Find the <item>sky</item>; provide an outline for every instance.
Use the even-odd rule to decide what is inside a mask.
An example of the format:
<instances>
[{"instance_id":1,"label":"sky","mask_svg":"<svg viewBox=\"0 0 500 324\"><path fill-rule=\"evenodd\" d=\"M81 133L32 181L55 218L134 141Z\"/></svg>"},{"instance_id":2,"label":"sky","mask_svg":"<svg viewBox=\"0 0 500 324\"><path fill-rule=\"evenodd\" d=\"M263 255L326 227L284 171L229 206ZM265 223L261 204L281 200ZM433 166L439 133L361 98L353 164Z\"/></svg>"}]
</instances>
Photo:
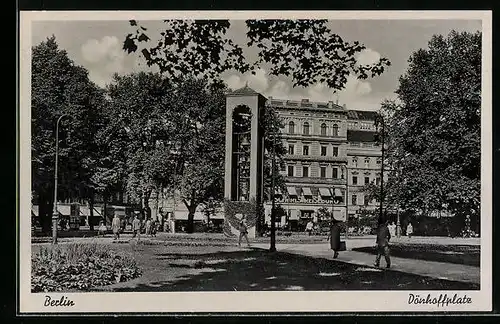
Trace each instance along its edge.
<instances>
[{"instance_id":1,"label":"sky","mask_svg":"<svg viewBox=\"0 0 500 324\"><path fill-rule=\"evenodd\" d=\"M440 34L446 36L453 30L473 32L481 30L481 20L457 20L443 19L439 20L333 20L328 23L330 29L348 42L358 41L367 48L359 55L358 60L367 63L375 62L381 57L389 58L391 64L382 75L366 80L358 80L353 77L349 77L345 89L335 94L321 83L307 88L294 88L288 78L269 76L265 68L258 70L256 75L244 75L231 71L224 73L223 78L232 90L245 86L247 82L250 87L269 98L298 100L306 98L312 101L337 101L341 105L345 104L348 109L365 110L378 110L383 99L396 99L394 92L398 88L399 77L404 74L408 67L408 60L412 53L421 48L426 48L433 35ZM125 74L134 72L151 70L138 53L126 54L122 49L123 42L127 34L134 31L127 21L72 21L37 21L32 23L32 45L36 45L54 35L60 48L66 50L70 58L77 64L85 67L89 72L89 78L100 86L104 86L110 82L114 73ZM228 34L235 42L243 46L246 42L246 27L244 21L232 21ZM159 35L164 23L160 21L138 22L148 27L149 36ZM255 51L244 47L246 57L251 59L256 57Z\"/></svg>"}]
</instances>

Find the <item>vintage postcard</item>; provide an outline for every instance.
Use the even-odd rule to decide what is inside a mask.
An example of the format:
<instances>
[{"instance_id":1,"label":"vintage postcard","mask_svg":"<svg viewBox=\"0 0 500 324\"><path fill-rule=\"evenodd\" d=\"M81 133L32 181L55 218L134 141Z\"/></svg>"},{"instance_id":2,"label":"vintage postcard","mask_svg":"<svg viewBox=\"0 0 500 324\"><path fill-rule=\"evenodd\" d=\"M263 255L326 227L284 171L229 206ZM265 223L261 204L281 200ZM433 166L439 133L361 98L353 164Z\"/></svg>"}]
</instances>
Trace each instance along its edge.
<instances>
[{"instance_id":1,"label":"vintage postcard","mask_svg":"<svg viewBox=\"0 0 500 324\"><path fill-rule=\"evenodd\" d=\"M438 312L491 311L492 305L492 93L492 14L487 11L408 11L276 12L246 11L62 12L20 12L20 53L18 266L19 312L25 315L48 313L108 314L173 313L237 313Z\"/></svg>"}]
</instances>

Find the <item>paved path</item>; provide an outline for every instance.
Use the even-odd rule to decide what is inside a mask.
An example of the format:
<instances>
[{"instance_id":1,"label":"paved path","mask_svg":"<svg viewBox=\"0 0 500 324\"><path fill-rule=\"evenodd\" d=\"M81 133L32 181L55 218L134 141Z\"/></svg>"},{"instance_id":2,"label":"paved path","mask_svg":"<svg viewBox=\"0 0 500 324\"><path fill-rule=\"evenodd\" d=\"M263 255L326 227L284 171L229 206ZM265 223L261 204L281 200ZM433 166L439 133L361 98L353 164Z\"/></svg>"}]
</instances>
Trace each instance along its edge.
<instances>
[{"instance_id":1,"label":"paved path","mask_svg":"<svg viewBox=\"0 0 500 324\"><path fill-rule=\"evenodd\" d=\"M466 265L403 258L395 257L391 257L391 270L403 272L440 279L480 284L480 268ZM276 246L278 251L325 259L333 260L333 253L329 248L328 244L323 245L319 244L277 244ZM360 240L347 240L348 250L340 253L339 257L335 260L339 262L343 262L365 266L373 267L375 256L371 254L351 250L352 248L357 247L367 246L366 241L364 243ZM259 248L268 249L270 244L254 244L253 246ZM382 257L381 266L385 268L385 261Z\"/></svg>"}]
</instances>

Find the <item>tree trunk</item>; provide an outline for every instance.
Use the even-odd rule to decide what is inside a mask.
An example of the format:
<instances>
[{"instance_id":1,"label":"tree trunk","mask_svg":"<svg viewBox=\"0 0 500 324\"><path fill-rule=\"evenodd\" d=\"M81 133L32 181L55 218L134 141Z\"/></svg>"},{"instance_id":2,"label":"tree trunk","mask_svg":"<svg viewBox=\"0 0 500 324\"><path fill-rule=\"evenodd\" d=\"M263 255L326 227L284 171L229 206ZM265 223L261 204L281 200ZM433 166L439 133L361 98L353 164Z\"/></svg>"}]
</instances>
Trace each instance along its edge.
<instances>
[{"instance_id":1,"label":"tree trunk","mask_svg":"<svg viewBox=\"0 0 500 324\"><path fill-rule=\"evenodd\" d=\"M192 207L188 207L188 216L186 232L189 233L193 233L194 231L194 219L196 208L196 206L190 206Z\"/></svg>"},{"instance_id":2,"label":"tree trunk","mask_svg":"<svg viewBox=\"0 0 500 324\"><path fill-rule=\"evenodd\" d=\"M184 199L183 201L185 205L188 209L188 216L186 232L189 233L193 233L194 231L194 218L196 209L198 205L193 201L195 200L191 200L191 204L188 204L187 200Z\"/></svg>"},{"instance_id":3,"label":"tree trunk","mask_svg":"<svg viewBox=\"0 0 500 324\"><path fill-rule=\"evenodd\" d=\"M94 216L94 202L95 194L93 190L92 190L89 201L90 216L89 223L89 227L91 231L94 231L94 222L93 224Z\"/></svg>"},{"instance_id":4,"label":"tree trunk","mask_svg":"<svg viewBox=\"0 0 500 324\"><path fill-rule=\"evenodd\" d=\"M51 229L52 204L48 201L47 197L43 194L39 194L39 199L38 203L39 207L39 217L40 225L42 228L42 232L45 233L50 233Z\"/></svg>"},{"instance_id":5,"label":"tree trunk","mask_svg":"<svg viewBox=\"0 0 500 324\"><path fill-rule=\"evenodd\" d=\"M106 225L108 224L107 215L107 207L108 195L107 193L103 193L103 211L102 216Z\"/></svg>"}]
</instances>

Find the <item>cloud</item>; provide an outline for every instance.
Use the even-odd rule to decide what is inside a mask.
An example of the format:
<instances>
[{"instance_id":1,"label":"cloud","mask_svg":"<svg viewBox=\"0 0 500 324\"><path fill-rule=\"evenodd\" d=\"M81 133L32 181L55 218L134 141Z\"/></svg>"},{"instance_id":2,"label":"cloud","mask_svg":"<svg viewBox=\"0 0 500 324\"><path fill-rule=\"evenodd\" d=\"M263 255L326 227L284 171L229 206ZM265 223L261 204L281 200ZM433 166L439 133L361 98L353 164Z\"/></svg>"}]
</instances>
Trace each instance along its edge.
<instances>
[{"instance_id":1,"label":"cloud","mask_svg":"<svg viewBox=\"0 0 500 324\"><path fill-rule=\"evenodd\" d=\"M103 36L100 40L92 39L87 40L81 47L82 58L88 63L84 65L88 68L90 78L96 83L101 86L103 86L111 80L113 74L123 72L125 67L125 54L122 49L120 40L114 36Z\"/></svg>"},{"instance_id":2,"label":"cloud","mask_svg":"<svg viewBox=\"0 0 500 324\"><path fill-rule=\"evenodd\" d=\"M248 86L257 91L263 93L265 93L269 86L269 80L267 74L267 70L260 68L256 70L255 76L250 73L240 76L236 74L229 75L225 80L228 85L232 90L236 90L243 87L248 83Z\"/></svg>"},{"instance_id":3,"label":"cloud","mask_svg":"<svg viewBox=\"0 0 500 324\"><path fill-rule=\"evenodd\" d=\"M378 52L369 48L367 48L360 52L357 56L357 64L362 65L371 65L376 63L380 60L381 56Z\"/></svg>"},{"instance_id":4,"label":"cloud","mask_svg":"<svg viewBox=\"0 0 500 324\"><path fill-rule=\"evenodd\" d=\"M319 83L307 88L292 88L290 80L283 78L272 78L268 76L265 69L258 69L256 75L246 74L244 75L232 74L224 78L229 87L234 90L244 87L247 82L250 87L268 97L272 97L277 99L300 100L307 97L310 101L325 102L331 101L340 103L340 105L345 104L348 109L369 110L376 110L380 108L381 99L378 94L373 94L370 81L356 79L353 75L347 77L347 82L344 89L335 93L323 83ZM370 63L370 60L375 61L381 56L374 51L365 51L361 59L364 64Z\"/></svg>"}]
</instances>

